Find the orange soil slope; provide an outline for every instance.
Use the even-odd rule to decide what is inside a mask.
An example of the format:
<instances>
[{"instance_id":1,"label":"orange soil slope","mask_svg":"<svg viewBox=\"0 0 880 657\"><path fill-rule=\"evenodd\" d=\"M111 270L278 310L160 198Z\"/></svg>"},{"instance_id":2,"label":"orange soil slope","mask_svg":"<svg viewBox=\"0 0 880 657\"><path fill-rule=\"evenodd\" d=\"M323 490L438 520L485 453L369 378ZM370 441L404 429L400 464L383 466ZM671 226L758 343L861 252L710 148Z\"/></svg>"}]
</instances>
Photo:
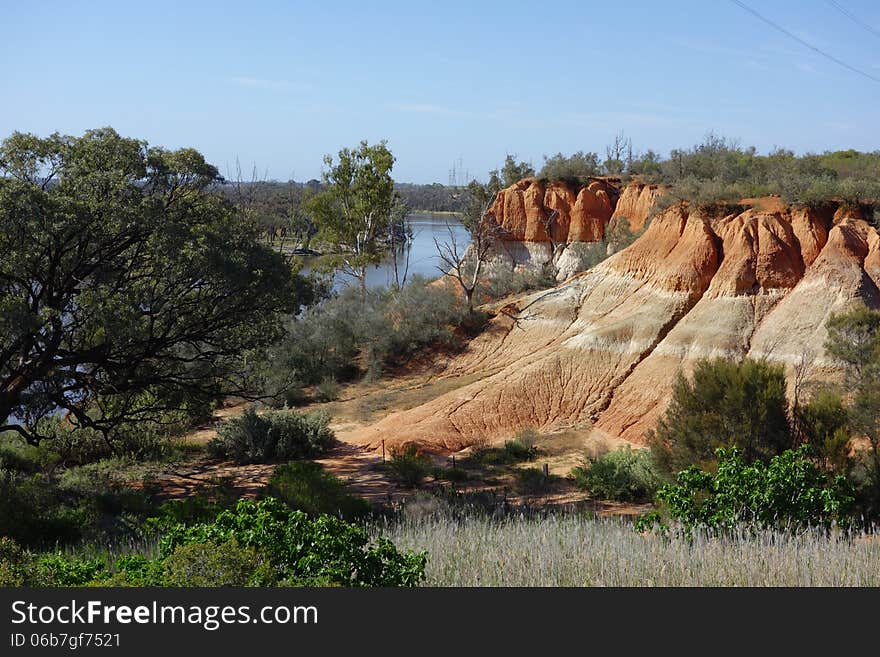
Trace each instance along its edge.
<instances>
[{"instance_id":1,"label":"orange soil slope","mask_svg":"<svg viewBox=\"0 0 880 657\"><path fill-rule=\"evenodd\" d=\"M547 430L568 427L590 428L596 434L641 443L665 408L676 372L689 370L696 359L715 356L767 358L793 368L803 363L812 377L833 377L836 367L824 358L825 320L857 300L880 308L880 235L853 212L823 212L801 209L754 209L723 217L710 217L676 206L657 216L635 244L557 287L520 298L446 368L448 376L481 374L483 378L421 406L391 415L351 437L370 446L414 441L437 451L457 450L483 438L501 441L526 426ZM523 206L540 191L554 205L570 204L572 198L532 180L522 183ZM540 236L534 213L519 212L518 201L503 200L516 210L505 217L527 234ZM652 188L644 187L634 196L633 204ZM569 232L575 221L569 212Z\"/></svg>"}]
</instances>

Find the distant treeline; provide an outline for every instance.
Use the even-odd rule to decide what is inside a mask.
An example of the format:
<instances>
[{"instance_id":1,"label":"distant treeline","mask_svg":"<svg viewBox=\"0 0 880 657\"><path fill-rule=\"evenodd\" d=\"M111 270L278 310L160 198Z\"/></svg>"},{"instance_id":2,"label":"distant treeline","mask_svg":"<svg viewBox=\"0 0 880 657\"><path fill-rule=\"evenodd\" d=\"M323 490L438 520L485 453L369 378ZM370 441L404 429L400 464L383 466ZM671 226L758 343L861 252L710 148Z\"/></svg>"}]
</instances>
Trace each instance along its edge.
<instances>
[{"instance_id":1,"label":"distant treeline","mask_svg":"<svg viewBox=\"0 0 880 657\"><path fill-rule=\"evenodd\" d=\"M686 201L702 205L735 202L744 198L778 194L786 203L813 205L833 199L853 205L875 206L880 198L880 151L862 152L851 149L799 155L788 149L776 148L766 154L759 153L755 147L743 147L737 141L709 133L702 142L691 147L673 149L666 158L652 150L635 152L629 139L618 135L606 150L606 158L602 161L597 153L579 151L569 156L558 153L551 157L544 156L544 165L536 174L530 165L519 164L519 170L549 180L583 181L594 176L605 175L618 176L625 182L631 178L666 187L665 204ZM514 162L508 160L505 169Z\"/></svg>"},{"instance_id":2,"label":"distant treeline","mask_svg":"<svg viewBox=\"0 0 880 657\"><path fill-rule=\"evenodd\" d=\"M299 205L305 197L323 189L323 183L315 178L306 182L290 181L256 181L240 182L228 181L216 188L232 200L239 201L243 200L253 205L260 205L270 211L283 212L292 205ZM413 211L444 212L460 212L465 207L466 188L435 183L427 184L403 183L397 182L395 188L401 200Z\"/></svg>"},{"instance_id":3,"label":"distant treeline","mask_svg":"<svg viewBox=\"0 0 880 657\"><path fill-rule=\"evenodd\" d=\"M787 203L817 205L833 199L870 210L880 206L880 151L866 152L846 150L798 155L781 147L762 155L755 147L743 147L737 141L709 133L702 142L691 147L674 149L665 157L652 150L635 151L629 138L619 134L605 150L604 159L595 152L580 151L543 157L543 164L537 171L531 162L519 161L516 155L507 155L502 166L490 172L484 188L490 194L523 178L534 176L544 180L564 180L576 185L598 176L613 176L625 183L632 180L661 185L667 190L659 207L683 201L705 206L736 203L743 198L778 195ZM282 182L272 181L226 182L218 188L264 228L269 241L280 239L307 248L316 231L315 223L306 210L306 200L323 189L323 182L313 178L306 182ZM462 212L466 210L472 189L435 183L421 184L395 182L395 189L400 200L409 211L444 212Z\"/></svg>"}]
</instances>

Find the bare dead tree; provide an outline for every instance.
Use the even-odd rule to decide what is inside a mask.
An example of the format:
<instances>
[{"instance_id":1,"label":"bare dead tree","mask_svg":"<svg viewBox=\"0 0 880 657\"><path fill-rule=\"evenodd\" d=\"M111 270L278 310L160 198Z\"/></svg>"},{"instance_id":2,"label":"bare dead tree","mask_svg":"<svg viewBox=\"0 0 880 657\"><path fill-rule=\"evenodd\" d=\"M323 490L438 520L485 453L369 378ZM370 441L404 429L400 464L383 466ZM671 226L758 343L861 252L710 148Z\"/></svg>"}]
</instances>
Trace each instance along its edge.
<instances>
[{"instance_id":1,"label":"bare dead tree","mask_svg":"<svg viewBox=\"0 0 880 657\"><path fill-rule=\"evenodd\" d=\"M612 144L606 146L606 156L605 167L607 172L611 174L619 174L623 172L628 160L631 161L632 155L632 144L630 139L621 131L614 136Z\"/></svg>"},{"instance_id":2,"label":"bare dead tree","mask_svg":"<svg viewBox=\"0 0 880 657\"><path fill-rule=\"evenodd\" d=\"M567 247L567 240L557 241L554 236L554 229L557 225L559 214L558 210L554 210L546 216L543 223L551 247L548 261L543 264L544 271L550 274L554 277L558 272L555 264L557 256Z\"/></svg>"},{"instance_id":3,"label":"bare dead tree","mask_svg":"<svg viewBox=\"0 0 880 657\"><path fill-rule=\"evenodd\" d=\"M411 253L411 249L408 243L412 236L412 230L409 218L409 210L404 203L398 203L395 208L396 220L389 223L389 239L394 278L395 289L400 290L406 283L409 271ZM397 232L402 228L404 235L402 243Z\"/></svg>"},{"instance_id":4,"label":"bare dead tree","mask_svg":"<svg viewBox=\"0 0 880 657\"><path fill-rule=\"evenodd\" d=\"M801 415L800 411L801 403L801 398L808 383L808 379L809 371L815 359L815 355L807 349L803 348L799 355L798 361L794 364L793 369L794 378L792 392L791 414L792 424L796 433L797 440L800 441L804 439L804 433L801 421Z\"/></svg>"},{"instance_id":5,"label":"bare dead tree","mask_svg":"<svg viewBox=\"0 0 880 657\"><path fill-rule=\"evenodd\" d=\"M482 219L474 224L470 230L471 244L467 251L462 250L452 226L447 222L446 227L450 239L442 243L434 237L434 243L443 266L438 266L439 270L456 281L464 293L469 312L473 314L473 298L480 281L481 274L491 255L493 246L503 233L503 229L496 223L495 215L488 211L494 201L494 194L485 207Z\"/></svg>"}]
</instances>

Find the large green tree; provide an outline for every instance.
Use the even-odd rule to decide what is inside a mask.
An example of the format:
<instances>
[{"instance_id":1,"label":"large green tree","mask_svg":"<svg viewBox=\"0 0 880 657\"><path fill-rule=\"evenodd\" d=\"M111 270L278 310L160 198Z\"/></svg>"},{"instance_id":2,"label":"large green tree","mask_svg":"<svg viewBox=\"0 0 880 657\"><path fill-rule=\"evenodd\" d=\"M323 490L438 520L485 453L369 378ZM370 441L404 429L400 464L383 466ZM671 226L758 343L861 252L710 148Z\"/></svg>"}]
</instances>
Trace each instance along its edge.
<instances>
[{"instance_id":1,"label":"large green tree","mask_svg":"<svg viewBox=\"0 0 880 657\"><path fill-rule=\"evenodd\" d=\"M246 393L248 372L242 357L274 341L281 331L280 314L297 308L298 281L280 256L259 243L257 227L238 216L233 205L208 190L221 176L195 149L169 151L123 137L107 128L87 132L79 138L55 134L47 138L15 132L0 145L0 430L15 430L31 442L40 440L45 417L64 414L73 426L92 427L109 437L123 422L160 421L170 412L200 406L222 393Z\"/></svg>"},{"instance_id":2,"label":"large green tree","mask_svg":"<svg viewBox=\"0 0 880 657\"><path fill-rule=\"evenodd\" d=\"M666 412L660 419L652 441L652 446L662 465L672 473L694 464L702 465L713 462L719 447L737 447L748 463L758 459L766 461L793 445L788 420L788 407L784 367L763 361L747 359L741 362L719 359L697 361L690 379L680 374L673 385L672 398Z\"/></svg>"},{"instance_id":3,"label":"large green tree","mask_svg":"<svg viewBox=\"0 0 880 657\"><path fill-rule=\"evenodd\" d=\"M869 448L860 454L867 481L865 506L867 513L874 517L880 516L880 312L861 306L846 312L832 316L827 323L828 339L825 346L829 355L843 364L845 368L844 395L847 401L847 414L853 434L867 439Z\"/></svg>"},{"instance_id":4,"label":"large green tree","mask_svg":"<svg viewBox=\"0 0 880 657\"><path fill-rule=\"evenodd\" d=\"M368 268L380 263L388 248L386 239L400 204L391 174L395 159L384 140L372 146L363 140L356 149L345 148L339 151L337 161L330 155L325 156L324 190L310 199L309 206L318 227L318 238L335 247L337 251L328 259L331 264L356 278L362 289L366 290L366 277Z\"/></svg>"}]
</instances>

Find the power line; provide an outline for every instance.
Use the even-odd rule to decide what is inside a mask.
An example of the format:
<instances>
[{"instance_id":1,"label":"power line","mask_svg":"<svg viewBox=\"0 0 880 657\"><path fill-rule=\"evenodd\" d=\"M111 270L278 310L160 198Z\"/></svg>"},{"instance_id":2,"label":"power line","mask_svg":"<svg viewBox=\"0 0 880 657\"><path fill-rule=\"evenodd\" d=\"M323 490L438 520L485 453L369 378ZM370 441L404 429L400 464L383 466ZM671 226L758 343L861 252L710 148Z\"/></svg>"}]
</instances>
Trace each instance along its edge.
<instances>
[{"instance_id":1,"label":"power line","mask_svg":"<svg viewBox=\"0 0 880 657\"><path fill-rule=\"evenodd\" d=\"M780 25L767 18L739 0L730 0L744 10L750 13L763 22L803 45L835 63L849 70L875 82L880 83L880 78L874 76L862 70L850 65L804 40Z\"/></svg>"},{"instance_id":2,"label":"power line","mask_svg":"<svg viewBox=\"0 0 880 657\"><path fill-rule=\"evenodd\" d=\"M826 0L829 4L852 21L877 37L880 38L880 32L869 24L861 20L856 16L854 15L839 3L834 0Z\"/></svg>"}]
</instances>

